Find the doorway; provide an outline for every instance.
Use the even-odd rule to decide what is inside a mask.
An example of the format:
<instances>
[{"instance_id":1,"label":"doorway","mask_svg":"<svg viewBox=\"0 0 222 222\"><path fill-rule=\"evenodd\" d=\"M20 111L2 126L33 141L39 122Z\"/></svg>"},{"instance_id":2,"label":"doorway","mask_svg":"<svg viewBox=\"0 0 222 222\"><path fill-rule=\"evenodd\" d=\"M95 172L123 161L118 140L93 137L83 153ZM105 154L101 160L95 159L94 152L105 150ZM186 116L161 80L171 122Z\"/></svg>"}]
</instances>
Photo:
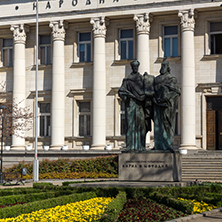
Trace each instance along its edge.
<instances>
[{"instance_id":1,"label":"doorway","mask_svg":"<svg viewBox=\"0 0 222 222\"><path fill-rule=\"evenodd\" d=\"M207 150L222 150L222 97L206 97L207 103Z\"/></svg>"}]
</instances>

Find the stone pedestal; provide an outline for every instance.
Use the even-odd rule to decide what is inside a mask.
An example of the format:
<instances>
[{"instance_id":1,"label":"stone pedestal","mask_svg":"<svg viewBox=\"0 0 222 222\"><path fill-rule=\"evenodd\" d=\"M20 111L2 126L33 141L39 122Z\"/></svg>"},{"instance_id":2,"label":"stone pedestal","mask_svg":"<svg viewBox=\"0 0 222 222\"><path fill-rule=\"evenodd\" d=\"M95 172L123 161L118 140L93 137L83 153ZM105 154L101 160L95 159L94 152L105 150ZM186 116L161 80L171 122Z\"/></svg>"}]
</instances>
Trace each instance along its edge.
<instances>
[{"instance_id":1,"label":"stone pedestal","mask_svg":"<svg viewBox=\"0 0 222 222\"><path fill-rule=\"evenodd\" d=\"M145 153L123 153L119 155L119 180L122 181L157 181L155 182L162 181L182 181L181 164L181 155L177 152L173 153L159 152L149 152Z\"/></svg>"}]
</instances>

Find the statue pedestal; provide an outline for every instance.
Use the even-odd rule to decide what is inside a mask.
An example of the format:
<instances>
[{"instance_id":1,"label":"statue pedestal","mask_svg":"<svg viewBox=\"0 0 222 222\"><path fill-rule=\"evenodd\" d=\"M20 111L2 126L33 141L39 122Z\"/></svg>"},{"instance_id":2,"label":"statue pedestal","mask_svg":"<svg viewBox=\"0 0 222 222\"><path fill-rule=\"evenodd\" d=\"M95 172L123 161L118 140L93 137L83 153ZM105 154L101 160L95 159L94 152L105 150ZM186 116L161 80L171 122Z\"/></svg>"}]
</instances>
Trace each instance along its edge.
<instances>
[{"instance_id":1,"label":"statue pedestal","mask_svg":"<svg viewBox=\"0 0 222 222\"><path fill-rule=\"evenodd\" d=\"M162 181L182 181L181 164L181 154L178 152L173 153L167 152L163 152L149 151L151 152L137 153L121 153L119 156L119 180L122 181L157 181L155 182Z\"/></svg>"}]
</instances>

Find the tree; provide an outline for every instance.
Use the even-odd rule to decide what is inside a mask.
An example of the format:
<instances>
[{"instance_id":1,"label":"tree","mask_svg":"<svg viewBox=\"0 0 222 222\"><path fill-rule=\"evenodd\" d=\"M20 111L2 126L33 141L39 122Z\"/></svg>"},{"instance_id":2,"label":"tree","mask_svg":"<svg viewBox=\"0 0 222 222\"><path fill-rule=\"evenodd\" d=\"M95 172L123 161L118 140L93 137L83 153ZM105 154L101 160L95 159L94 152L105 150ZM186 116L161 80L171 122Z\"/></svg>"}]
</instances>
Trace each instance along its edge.
<instances>
[{"instance_id":1,"label":"tree","mask_svg":"<svg viewBox=\"0 0 222 222\"><path fill-rule=\"evenodd\" d=\"M5 105L7 108L1 111L4 112L4 137L10 137L11 135L15 135L15 136L24 138L25 136L25 132L31 129L33 125L33 114L30 109L29 107L21 107L21 105L22 101L18 103L15 103L12 97L12 93L8 92L6 92L6 82L0 82L0 104ZM0 118L0 123L1 134L2 132L2 118Z\"/></svg>"}]
</instances>

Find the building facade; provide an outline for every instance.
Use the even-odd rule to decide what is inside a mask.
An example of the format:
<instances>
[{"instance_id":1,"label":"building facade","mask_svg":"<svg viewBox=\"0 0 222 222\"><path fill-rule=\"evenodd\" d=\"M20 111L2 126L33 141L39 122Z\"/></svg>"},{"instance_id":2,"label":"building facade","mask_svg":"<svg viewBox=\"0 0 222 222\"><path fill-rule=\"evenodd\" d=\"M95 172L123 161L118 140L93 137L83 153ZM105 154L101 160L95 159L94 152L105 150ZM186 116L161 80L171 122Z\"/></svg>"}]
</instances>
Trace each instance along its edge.
<instances>
[{"instance_id":1,"label":"building facade","mask_svg":"<svg viewBox=\"0 0 222 222\"><path fill-rule=\"evenodd\" d=\"M48 1L39 0L38 60L36 58L36 2L27 0L2 0L0 4L0 51L1 55L0 68L0 81L6 82L6 90L21 107L29 106L38 119L38 145L39 149L46 145L53 149L58 149L67 144L69 149L82 149L82 145L88 145L93 149L103 149L108 144L112 145L113 149L119 149L124 142L124 108L118 95L118 90L124 77L131 73L130 62L135 59L140 61L140 74L147 72L152 75L158 75L161 63L164 57L168 57L171 68L171 72L178 80L182 92L177 111L177 123L175 135L175 148L196 149L222 149L222 12L222 1L213 0L158 0L154 1L140 0L55 0ZM32 130L26 132L24 138L14 136L6 143L13 149L24 149L27 144L33 145L35 130L35 125ZM38 113L35 112L35 83L36 61L38 61ZM147 135L147 143L153 146L153 131Z\"/></svg>"}]
</instances>

